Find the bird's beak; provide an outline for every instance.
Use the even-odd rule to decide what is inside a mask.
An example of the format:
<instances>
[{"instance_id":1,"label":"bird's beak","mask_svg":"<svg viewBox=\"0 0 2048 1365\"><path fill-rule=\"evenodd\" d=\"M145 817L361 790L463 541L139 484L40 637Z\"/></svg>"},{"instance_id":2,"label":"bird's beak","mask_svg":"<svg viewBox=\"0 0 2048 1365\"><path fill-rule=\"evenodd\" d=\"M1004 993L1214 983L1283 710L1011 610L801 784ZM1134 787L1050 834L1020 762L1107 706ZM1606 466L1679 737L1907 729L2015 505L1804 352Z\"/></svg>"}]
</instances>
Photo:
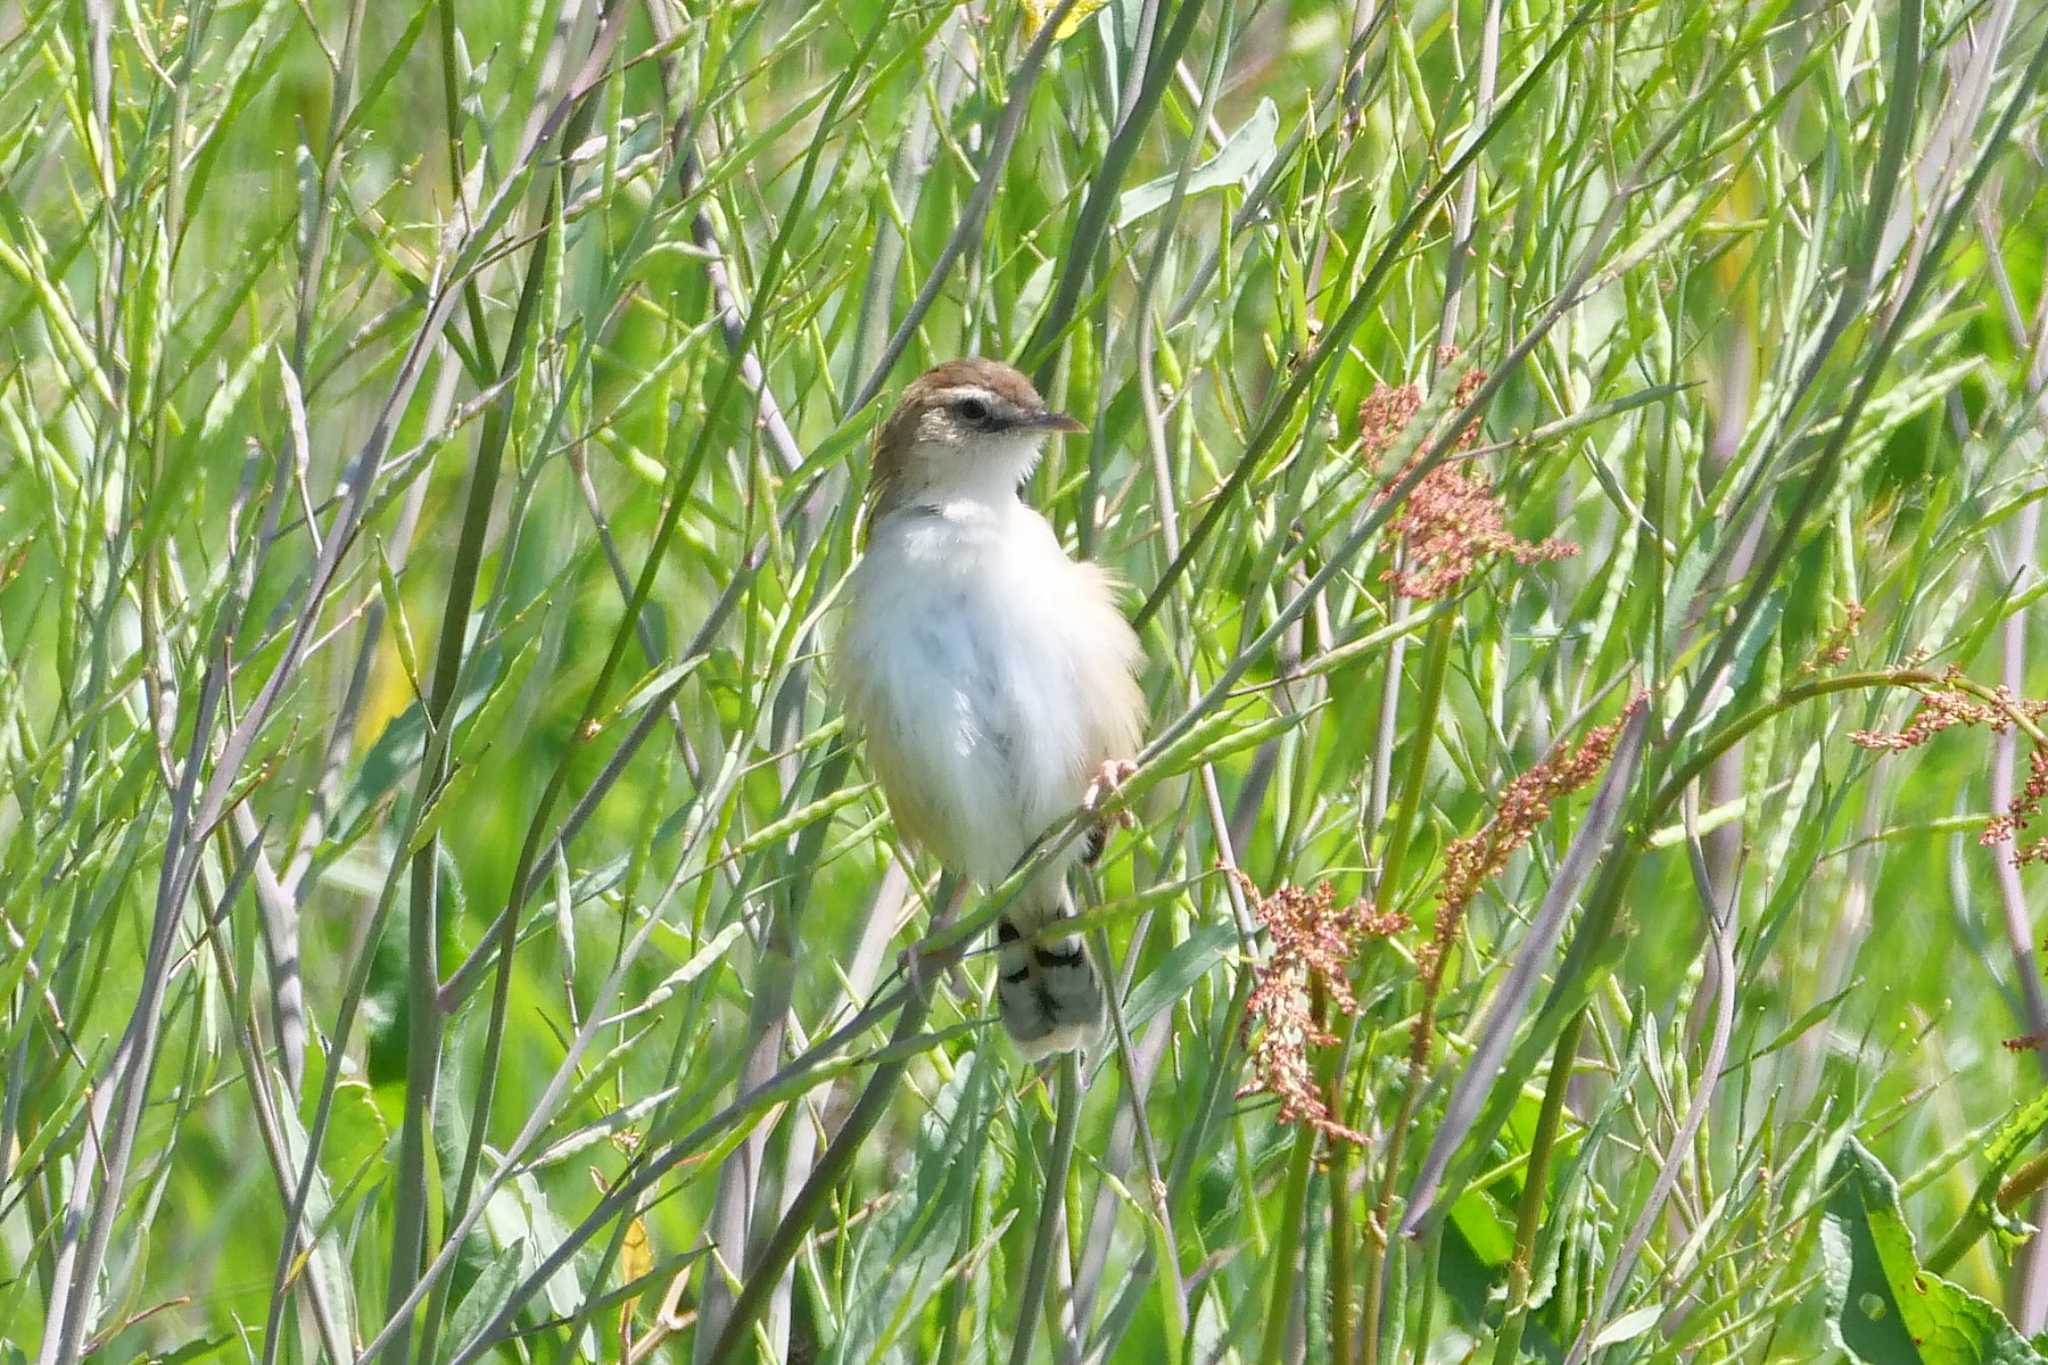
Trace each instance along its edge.
<instances>
[{"instance_id":1,"label":"bird's beak","mask_svg":"<svg viewBox=\"0 0 2048 1365\"><path fill-rule=\"evenodd\" d=\"M1078 434L1087 432L1086 426L1074 418L1063 413L1047 410L1025 418L1019 425L1038 428L1061 433Z\"/></svg>"}]
</instances>

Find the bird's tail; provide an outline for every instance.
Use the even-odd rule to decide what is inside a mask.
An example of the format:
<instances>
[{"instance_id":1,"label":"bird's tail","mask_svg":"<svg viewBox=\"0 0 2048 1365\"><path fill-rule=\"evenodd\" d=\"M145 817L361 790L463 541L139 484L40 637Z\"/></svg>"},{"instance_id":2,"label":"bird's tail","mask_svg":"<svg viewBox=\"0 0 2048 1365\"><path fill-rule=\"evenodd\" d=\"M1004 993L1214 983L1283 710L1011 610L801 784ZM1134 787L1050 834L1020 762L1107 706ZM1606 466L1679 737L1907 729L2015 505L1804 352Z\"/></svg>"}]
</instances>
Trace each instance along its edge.
<instances>
[{"instance_id":1,"label":"bird's tail","mask_svg":"<svg viewBox=\"0 0 2048 1365\"><path fill-rule=\"evenodd\" d=\"M1104 1020L1105 999L1102 980L1081 935L1054 936L1042 933L1046 926L1074 916L1073 908L1063 883L1046 888L1030 887L1007 909L998 923L998 991L1005 1025L1019 1051L1029 1060L1083 1047L1094 1039Z\"/></svg>"}]
</instances>

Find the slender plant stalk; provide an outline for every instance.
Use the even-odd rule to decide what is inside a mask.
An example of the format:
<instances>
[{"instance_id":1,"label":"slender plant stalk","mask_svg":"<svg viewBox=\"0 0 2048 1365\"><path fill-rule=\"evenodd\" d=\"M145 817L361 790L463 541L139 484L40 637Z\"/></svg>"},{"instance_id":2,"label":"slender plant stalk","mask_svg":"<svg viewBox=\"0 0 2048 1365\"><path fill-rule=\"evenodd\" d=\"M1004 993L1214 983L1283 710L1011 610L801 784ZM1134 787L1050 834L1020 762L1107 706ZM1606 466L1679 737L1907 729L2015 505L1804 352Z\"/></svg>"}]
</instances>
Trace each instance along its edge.
<instances>
[{"instance_id":1,"label":"slender plant stalk","mask_svg":"<svg viewBox=\"0 0 2048 1365\"><path fill-rule=\"evenodd\" d=\"M1514 1365L1520 1358L1520 1345L1530 1310L1528 1301L1536 1243L1541 1226L1551 1163L1561 1125L1565 1101L1575 1066L1585 1015L1583 1010L1573 1015L1557 1042L1522 1181L1522 1189L1517 1208L1514 1248L1508 1268L1506 1314L1494 1351L1494 1365Z\"/></svg>"},{"instance_id":2,"label":"slender plant stalk","mask_svg":"<svg viewBox=\"0 0 2048 1365\"><path fill-rule=\"evenodd\" d=\"M2048 590L2011 552L2039 523L2048 298L2028 253L2045 232L2023 145L2048 84L2043 25L2021 0L1531 7L1247 6L1162 0L1010 7L585 0L491 16L455 3L31 4L0 44L0 885L0 1333L41 1365L175 1353L248 1322L251 1359L663 1358L1002 1354L1078 1364L1140 1355L1393 1365L1462 1332L1504 1365L1557 1337L1561 1356L1783 1357L1825 1351L1857 1311L1818 1293L1828 1160L1852 1128L1919 1195L1953 1203L1921 1264L1953 1275L2048 1187L2048 1163L1999 1099L2048 1061L1980 1047L2042 1012L2025 976L2044 680L2024 631ZM856 558L876 407L906 369L967 352L1021 359L1091 424L1088 446L1035 471L1025 498L1137 590L1152 727L1080 931L1123 968L1094 1074L1003 1105L986 1089L1000 1037L934 994L985 977L984 940L1008 883L928 928L913 976L884 976L915 915L889 809L864 781L822 650ZM1582 815L1543 829L1480 898L1420 1016L1408 933L1354 955L1349 1017L1312 986L1255 1024L1339 1034L1256 1079L1246 1017L1269 947L1239 886L1360 882L1379 909L1429 916L1435 817L1485 808L1495 773L1641 691ZM1495 470L1501 531L1575 542L1579 559L1511 565L1484 548L1461 595L1423 607L1388 595L1384 573L1491 519L1409 496L1444 467ZM1415 376L1428 412L1370 460L1354 417L1372 384ZM1360 1150L1279 1122L1246 1080L1273 1079L1371 1138ZM2040 1326L2040 1256L1987 1292L1983 1332ZM1704 975L1627 947L1685 931L1687 888L1713 910ZM1017 884L1072 852L1079 814L1046 829ZM1901 926L1999 923L2000 954ZM1459 1240L1502 1248L1475 1312ZM737 1282L705 1292L708 1232ZM1482 411L1497 441L1443 439ZM1455 362L1491 371L1463 405Z\"/></svg>"},{"instance_id":3,"label":"slender plant stalk","mask_svg":"<svg viewBox=\"0 0 2048 1365\"><path fill-rule=\"evenodd\" d=\"M437 888L440 842L430 837L412 857L408 917L407 1103L400 1144L398 1216L393 1231L387 1313L407 1297L430 1250L425 1239L428 1199L436 1195L427 1171L444 1020L439 1005L440 900ZM482 566L500 471L510 428L510 390L486 415L472 467L467 500L441 618L441 630L426 710L430 730L436 737L429 762L422 765L416 801L424 804L445 779L453 703L463 671L470 613ZM499 380L509 382L526 356L550 246L555 198L551 191L541 215L544 229L529 258ZM423 1351L429 1351L437 1334L440 1295L431 1304L422 1340ZM389 1361L405 1361L407 1338L400 1335L386 1352ZM466 1169L453 1206L461 1208L473 1173Z\"/></svg>"},{"instance_id":4,"label":"slender plant stalk","mask_svg":"<svg viewBox=\"0 0 2048 1365\"><path fill-rule=\"evenodd\" d=\"M1058 1076L1055 1125L1051 1143L1045 1154L1039 1213L1009 1356L1010 1365L1028 1365L1036 1326L1041 1316L1053 1318L1057 1329L1058 1311L1049 1298L1055 1249L1064 1219L1068 1172L1077 1136L1081 1095L1079 1059L1075 1052L1062 1053L1055 1067Z\"/></svg>"},{"instance_id":5,"label":"slender plant stalk","mask_svg":"<svg viewBox=\"0 0 2048 1365\"><path fill-rule=\"evenodd\" d=\"M518 927L518 907L534 870L554 804L568 782L569 761L579 745L571 745L543 789L530 820L511 883L510 899L500 916L495 983L483 1046L477 1065L478 1086L470 1117L470 1130L458 1191L464 1194L474 1186L496 1088L498 1060L502 1050ZM596 716L638 625L666 547L677 528L687 489L707 454L713 429L708 422L700 429L689 458L677 469L683 486L670 491L650 552L573 733L580 745L594 737ZM729 402L762 319L758 311L749 318L711 402L714 411ZM766 273L772 280L788 240L787 224L769 251ZM827 121L836 102L844 97L860 67L856 63L834 87L834 97L826 106ZM821 144L814 142L799 183L807 183L815 172ZM871 30L865 40L870 46L879 35L879 28ZM578 86L586 92L595 81L580 81ZM626 12L623 4L613 14Z\"/></svg>"},{"instance_id":6,"label":"slender plant stalk","mask_svg":"<svg viewBox=\"0 0 2048 1365\"><path fill-rule=\"evenodd\" d=\"M1379 901L1384 905L1399 893L1406 849L1413 838L1444 693L1455 618L1447 613L1433 621L1425 654L1414 729L1394 821L1384 841L1381 870L1376 882ZM1386 1258L1392 1253L1389 1234L1406 1136L1418 1107L1423 1084L1423 1054L1419 1044L1412 1047L1400 1108L1387 1128L1380 1156L1381 1178L1363 1248L1362 1295L1358 1329L1363 1333L1363 1360L1369 1365L1376 1359L1382 1324ZM1424 983L1425 996L1415 1027L1419 1032L1433 1027L1434 1004L1442 978L1441 969ZM1332 1086L1339 1087L1352 1070L1348 1052L1353 1033L1347 1033L1343 1052L1332 1065ZM1349 1197L1336 1191L1334 1169L1332 1199ZM1348 1287L1334 1292L1348 1296ZM1363 1085L1362 1073L1353 1083Z\"/></svg>"},{"instance_id":7,"label":"slender plant stalk","mask_svg":"<svg viewBox=\"0 0 2048 1365\"><path fill-rule=\"evenodd\" d=\"M1077 312L1083 289L1096 268L1099 247L1108 229L1111 212L1145 130L1171 82L1173 70L1190 41L1204 6L1200 0L1183 0L1170 27L1159 39L1159 50L1142 55L1132 53L1138 72L1136 100L1124 110L1099 166L1090 177L1088 193L1078 212L1054 296L1023 350L1023 367L1034 372L1037 385L1048 390L1058 358L1057 346ZM1157 2L1147 5L1147 19Z\"/></svg>"},{"instance_id":8,"label":"slender plant stalk","mask_svg":"<svg viewBox=\"0 0 2048 1365\"><path fill-rule=\"evenodd\" d=\"M1313 1144L1296 1140L1290 1152L1271 1260L1271 1275L1258 1360L1275 1361L1286 1359L1287 1335L1295 1317L1303 1282L1301 1274L1301 1251L1312 1169Z\"/></svg>"},{"instance_id":9,"label":"slender plant stalk","mask_svg":"<svg viewBox=\"0 0 2048 1365\"><path fill-rule=\"evenodd\" d=\"M732 1307L731 1312L705 1360L713 1365L740 1359L757 1321L785 1270L812 1229L828 1198L844 1177L870 1132L887 1110L913 1056L906 1050L921 1032L929 1006L922 993L914 993L902 1009L891 1039L889 1059L876 1065L854 1107L794 1201L788 1206Z\"/></svg>"}]
</instances>

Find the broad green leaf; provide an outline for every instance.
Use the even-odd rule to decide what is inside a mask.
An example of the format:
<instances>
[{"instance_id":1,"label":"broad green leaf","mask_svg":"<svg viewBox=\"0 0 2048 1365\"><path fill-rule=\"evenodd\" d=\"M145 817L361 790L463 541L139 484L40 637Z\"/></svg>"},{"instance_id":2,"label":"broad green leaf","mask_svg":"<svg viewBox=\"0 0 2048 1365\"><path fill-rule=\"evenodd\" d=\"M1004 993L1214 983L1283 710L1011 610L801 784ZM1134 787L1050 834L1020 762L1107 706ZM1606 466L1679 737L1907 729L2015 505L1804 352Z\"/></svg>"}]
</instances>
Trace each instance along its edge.
<instances>
[{"instance_id":1,"label":"broad green leaf","mask_svg":"<svg viewBox=\"0 0 2048 1365\"><path fill-rule=\"evenodd\" d=\"M1279 110L1271 98L1262 99L1248 119L1233 132L1211 158L1189 171L1184 190L1185 197L1232 185L1247 186L1257 182L1277 153L1276 135L1280 121ZM1176 176L1170 173L1124 191L1118 200L1117 227L1123 228L1164 206L1170 199Z\"/></svg>"},{"instance_id":2,"label":"broad green leaf","mask_svg":"<svg viewBox=\"0 0 2048 1365\"><path fill-rule=\"evenodd\" d=\"M1127 1028L1135 1033L1161 1011L1169 1008L1234 950L1239 942L1236 924L1229 922L1203 925L1168 951L1155 968L1136 984L1123 1008Z\"/></svg>"},{"instance_id":3,"label":"broad green leaf","mask_svg":"<svg viewBox=\"0 0 2048 1365\"><path fill-rule=\"evenodd\" d=\"M444 1343L466 1343L495 1317L521 1278L528 1259L526 1238L516 1236L511 1243L496 1250L458 1305L443 1334Z\"/></svg>"},{"instance_id":4,"label":"broad green leaf","mask_svg":"<svg viewBox=\"0 0 2048 1365\"><path fill-rule=\"evenodd\" d=\"M2044 1358L1991 1304L1919 1266L1912 1235L1898 1208L1896 1183L1882 1165L1852 1135L1843 1145L1831 1173L1836 1186L1827 1203L1822 1228L1827 1313L1830 1332L1839 1347L1871 1365L2043 1365Z\"/></svg>"},{"instance_id":5,"label":"broad green leaf","mask_svg":"<svg viewBox=\"0 0 2048 1365\"><path fill-rule=\"evenodd\" d=\"M1608 1323L1593 1339L1592 1346L1594 1350L1631 1341L1647 1332L1659 1319L1666 1310L1658 1304L1648 1304L1624 1314Z\"/></svg>"},{"instance_id":6,"label":"broad green leaf","mask_svg":"<svg viewBox=\"0 0 2048 1365\"><path fill-rule=\"evenodd\" d=\"M941 1282L968 1227L992 1119L999 1097L995 1076L1002 1068L983 1049L966 1054L923 1118L907 1169L908 1178L885 1207L863 1228L843 1276L843 1331L827 1358L850 1365L889 1353Z\"/></svg>"}]
</instances>

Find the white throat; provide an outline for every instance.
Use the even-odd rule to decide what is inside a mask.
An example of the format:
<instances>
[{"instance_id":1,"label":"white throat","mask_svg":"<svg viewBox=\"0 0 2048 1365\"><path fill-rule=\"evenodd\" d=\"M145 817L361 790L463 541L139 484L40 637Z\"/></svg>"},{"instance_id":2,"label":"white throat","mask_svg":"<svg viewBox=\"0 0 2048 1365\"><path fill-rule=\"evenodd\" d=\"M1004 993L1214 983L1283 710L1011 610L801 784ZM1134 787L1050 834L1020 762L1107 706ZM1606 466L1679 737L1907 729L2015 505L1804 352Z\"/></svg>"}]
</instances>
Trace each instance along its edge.
<instances>
[{"instance_id":1,"label":"white throat","mask_svg":"<svg viewBox=\"0 0 2048 1365\"><path fill-rule=\"evenodd\" d=\"M1039 459L1043 435L1038 432L992 434L978 440L972 450L923 441L912 448L894 499L909 505L939 505L972 501L998 507L1015 499L1017 491Z\"/></svg>"}]
</instances>

